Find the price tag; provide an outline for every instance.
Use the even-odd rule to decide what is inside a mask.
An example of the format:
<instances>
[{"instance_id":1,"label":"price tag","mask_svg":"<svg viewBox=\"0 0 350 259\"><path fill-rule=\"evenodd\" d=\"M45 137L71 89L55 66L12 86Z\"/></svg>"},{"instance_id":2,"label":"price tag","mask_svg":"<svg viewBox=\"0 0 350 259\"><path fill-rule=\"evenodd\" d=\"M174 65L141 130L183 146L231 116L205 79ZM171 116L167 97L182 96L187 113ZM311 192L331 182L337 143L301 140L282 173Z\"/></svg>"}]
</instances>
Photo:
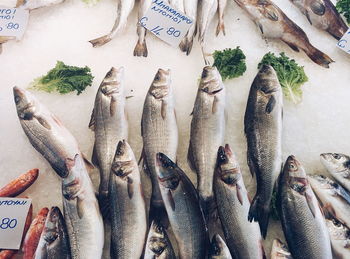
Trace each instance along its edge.
<instances>
[{"instance_id":1,"label":"price tag","mask_svg":"<svg viewBox=\"0 0 350 259\"><path fill-rule=\"evenodd\" d=\"M31 203L31 199L19 198L0 198L0 249L19 249L21 244L24 227L29 208Z\"/></svg>"},{"instance_id":2,"label":"price tag","mask_svg":"<svg viewBox=\"0 0 350 259\"><path fill-rule=\"evenodd\" d=\"M338 42L337 45L339 48L350 54L350 29L349 29Z\"/></svg>"},{"instance_id":3,"label":"price tag","mask_svg":"<svg viewBox=\"0 0 350 259\"><path fill-rule=\"evenodd\" d=\"M156 0L152 0L152 3L150 7L143 17L139 21L140 25L144 27L155 35L159 38L171 45L177 47L185 36L189 29L193 23L193 20L180 11L176 10L175 8L168 4L168 1Z\"/></svg>"},{"instance_id":4,"label":"price tag","mask_svg":"<svg viewBox=\"0 0 350 259\"><path fill-rule=\"evenodd\" d=\"M0 36L16 37L18 41L22 38L28 23L29 15L29 11L24 9L25 8L12 8L4 7L0 6Z\"/></svg>"}]
</instances>

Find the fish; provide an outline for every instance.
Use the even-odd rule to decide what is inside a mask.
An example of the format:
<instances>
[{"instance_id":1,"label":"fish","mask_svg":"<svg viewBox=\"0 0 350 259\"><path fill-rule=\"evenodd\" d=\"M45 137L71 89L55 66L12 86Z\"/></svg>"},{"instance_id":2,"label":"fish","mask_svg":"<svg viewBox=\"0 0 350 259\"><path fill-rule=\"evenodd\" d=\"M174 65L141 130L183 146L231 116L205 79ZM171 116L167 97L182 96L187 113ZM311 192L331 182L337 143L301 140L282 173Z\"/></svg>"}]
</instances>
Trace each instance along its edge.
<instances>
[{"instance_id":1,"label":"fish","mask_svg":"<svg viewBox=\"0 0 350 259\"><path fill-rule=\"evenodd\" d=\"M144 16L148 10L151 5L152 1L153 0L140 0L138 13L138 17L137 30L138 40L133 53L134 56L139 56L147 57L148 55L148 51L146 41L146 35L147 31L145 27L142 26L140 21Z\"/></svg>"},{"instance_id":2,"label":"fish","mask_svg":"<svg viewBox=\"0 0 350 259\"><path fill-rule=\"evenodd\" d=\"M49 210L48 208L44 207L39 212L32 222L25 236L23 243L22 251L23 253L23 259L33 259L37 247L40 239L41 234L44 228L45 223Z\"/></svg>"},{"instance_id":3,"label":"fish","mask_svg":"<svg viewBox=\"0 0 350 259\"><path fill-rule=\"evenodd\" d=\"M218 23L216 32L216 36L218 36L222 31L223 35L226 35L224 21L224 14L227 3L227 0L218 0Z\"/></svg>"},{"instance_id":4,"label":"fish","mask_svg":"<svg viewBox=\"0 0 350 259\"><path fill-rule=\"evenodd\" d=\"M194 259L205 258L207 253L208 233L203 213L199 204L198 195L195 188L192 183L186 175L172 160L162 153L157 153L157 163L158 183L165 206L169 221L179 248L179 258L190 258Z\"/></svg>"},{"instance_id":5,"label":"fish","mask_svg":"<svg viewBox=\"0 0 350 259\"><path fill-rule=\"evenodd\" d=\"M227 245L233 258L240 259L249 258L264 259L264 252L262 244L262 239L258 223L248 221L248 214L250 206L250 203L247 191L244 184L242 174L237 160L228 144L224 146L219 147L217 154L217 169L215 170L214 183L214 190L219 218L223 229Z\"/></svg>"},{"instance_id":6,"label":"fish","mask_svg":"<svg viewBox=\"0 0 350 259\"><path fill-rule=\"evenodd\" d=\"M0 259L10 259L14 258L14 257L18 252L15 250L11 250L5 249L7 250L0 250Z\"/></svg>"},{"instance_id":7,"label":"fish","mask_svg":"<svg viewBox=\"0 0 350 259\"><path fill-rule=\"evenodd\" d=\"M19 119L23 129L33 147L46 159L57 174L61 179L62 184L63 206L66 223L71 246L71 254L73 259L93 259L101 257L104 243L104 229L101 215L93 187L87 171L87 162L84 158L73 135L64 126L57 117L53 114L29 92L18 87L14 87L14 98Z\"/></svg>"},{"instance_id":8,"label":"fish","mask_svg":"<svg viewBox=\"0 0 350 259\"><path fill-rule=\"evenodd\" d=\"M17 0L16 7L17 8L21 7L27 10L32 10L40 8L47 7L54 5L60 4L66 1L64 0Z\"/></svg>"},{"instance_id":9,"label":"fish","mask_svg":"<svg viewBox=\"0 0 350 259\"><path fill-rule=\"evenodd\" d=\"M274 239L272 244L271 255L270 259L292 259L291 253L289 252L288 248L282 241L278 239Z\"/></svg>"},{"instance_id":10,"label":"fish","mask_svg":"<svg viewBox=\"0 0 350 259\"><path fill-rule=\"evenodd\" d=\"M244 130L247 141L247 159L249 168L252 176L256 175L257 183L257 190L254 198L251 204L248 217L249 221L258 221L262 235L265 239L267 232L269 217L270 204L274 187L282 166L282 127L283 97L282 90L275 71L270 65L263 65L251 85L244 120Z\"/></svg>"},{"instance_id":11,"label":"fish","mask_svg":"<svg viewBox=\"0 0 350 259\"><path fill-rule=\"evenodd\" d=\"M43 230L41 234L40 239L33 259L54 259L58 258L65 259L71 259L69 239L68 235L67 230L63 216L59 208L57 207L52 207L48 213Z\"/></svg>"},{"instance_id":12,"label":"fish","mask_svg":"<svg viewBox=\"0 0 350 259\"><path fill-rule=\"evenodd\" d=\"M164 205L158 184L156 168L156 154L159 152L165 153L171 160L176 160L178 143L178 130L175 109L175 104L173 92L171 85L171 71L167 70L159 69L155 76L146 96L143 108L141 123L141 133L143 140L143 146L142 157L144 161L145 170L150 176L152 184L152 191L150 209L150 222L155 215L158 218L165 214Z\"/></svg>"},{"instance_id":13,"label":"fish","mask_svg":"<svg viewBox=\"0 0 350 259\"><path fill-rule=\"evenodd\" d=\"M198 0L185 0L183 4L184 4L184 12L188 17L192 19L192 24L189 29L179 46L182 51L186 53L186 55L189 55L192 49L193 44L193 40L195 36L197 31L197 27L196 24L197 18Z\"/></svg>"},{"instance_id":14,"label":"fish","mask_svg":"<svg viewBox=\"0 0 350 259\"><path fill-rule=\"evenodd\" d=\"M109 201L111 208L111 258L140 258L142 254L147 232L147 224L146 207L141 184L139 168L133 152L127 141L119 141L111 168L109 184Z\"/></svg>"},{"instance_id":15,"label":"fish","mask_svg":"<svg viewBox=\"0 0 350 259\"><path fill-rule=\"evenodd\" d=\"M187 157L189 165L197 174L197 185L202 207L206 216L210 213L210 208L214 202L213 193L213 178L216 165L217 155L217 151L220 146L224 144L225 128L226 121L225 117L226 95L226 91L219 72L216 67L206 66L203 69L192 114L191 128L190 133L190 140Z\"/></svg>"},{"instance_id":16,"label":"fish","mask_svg":"<svg viewBox=\"0 0 350 259\"><path fill-rule=\"evenodd\" d=\"M294 155L292 155L287 158L281 175L279 180L277 198L277 206L282 224L282 228L289 248L292 256L295 259L307 258L310 259L328 259L332 258L332 254L329 235L323 214L316 197L310 185L304 168Z\"/></svg>"},{"instance_id":17,"label":"fish","mask_svg":"<svg viewBox=\"0 0 350 259\"><path fill-rule=\"evenodd\" d=\"M350 227L350 194L344 189L340 185L329 178L322 175L310 175L308 179L313 190L316 195L320 201L322 205L323 210L331 214L332 216L337 218L340 222L344 224L348 227Z\"/></svg>"},{"instance_id":18,"label":"fish","mask_svg":"<svg viewBox=\"0 0 350 259\"><path fill-rule=\"evenodd\" d=\"M320 155L320 157L321 161L324 166L331 175L349 192L350 192L350 158L348 155L337 153L324 153Z\"/></svg>"},{"instance_id":19,"label":"fish","mask_svg":"<svg viewBox=\"0 0 350 259\"><path fill-rule=\"evenodd\" d=\"M125 28L127 24L128 18L135 4L135 0L118 0L117 3L117 15L114 26L113 27L111 31L107 34L103 36L89 41L92 45L94 47L99 47L104 45L109 42L116 36L122 32Z\"/></svg>"},{"instance_id":20,"label":"fish","mask_svg":"<svg viewBox=\"0 0 350 259\"><path fill-rule=\"evenodd\" d=\"M343 259L350 258L350 229L338 221L338 220L334 218L332 219L326 219L326 222L327 226L330 236L332 248L333 256L334 259Z\"/></svg>"},{"instance_id":21,"label":"fish","mask_svg":"<svg viewBox=\"0 0 350 259\"><path fill-rule=\"evenodd\" d=\"M210 244L208 259L232 259L232 257L228 248L224 241L219 234L215 234L212 238L211 245Z\"/></svg>"},{"instance_id":22,"label":"fish","mask_svg":"<svg viewBox=\"0 0 350 259\"><path fill-rule=\"evenodd\" d=\"M330 0L290 0L306 17L310 23L312 25L319 29L326 31L338 40L345 34L348 29L348 27L337 10L333 4Z\"/></svg>"},{"instance_id":23,"label":"fish","mask_svg":"<svg viewBox=\"0 0 350 259\"><path fill-rule=\"evenodd\" d=\"M146 244L145 247L145 252L144 259L175 259L176 257L172 245L164 227L158 222L154 220L151 224L147 238Z\"/></svg>"},{"instance_id":24,"label":"fish","mask_svg":"<svg viewBox=\"0 0 350 259\"><path fill-rule=\"evenodd\" d=\"M32 169L16 178L6 185L0 189L0 197L15 197L20 194L22 193L34 183L38 177L39 173L39 169Z\"/></svg>"},{"instance_id":25,"label":"fish","mask_svg":"<svg viewBox=\"0 0 350 259\"><path fill-rule=\"evenodd\" d=\"M89 128L94 132L95 138L92 156L92 163L99 168L100 172L99 201L102 214L105 216L108 212L109 203L108 198L108 185L110 177L110 171L117 144L120 141L128 138L128 125L126 109L126 98L124 92L124 67L116 68L112 67L105 76L97 91L93 109L89 125Z\"/></svg>"},{"instance_id":26,"label":"fish","mask_svg":"<svg viewBox=\"0 0 350 259\"><path fill-rule=\"evenodd\" d=\"M249 14L250 18L256 23L264 37L281 40L285 43L292 49L297 52L300 50L304 51L307 56L315 63L325 68L329 68L330 63L334 62L329 56L316 48L311 44L307 35L299 26L290 19L287 16L279 7L270 0L235 0L236 3Z\"/></svg>"}]
</instances>

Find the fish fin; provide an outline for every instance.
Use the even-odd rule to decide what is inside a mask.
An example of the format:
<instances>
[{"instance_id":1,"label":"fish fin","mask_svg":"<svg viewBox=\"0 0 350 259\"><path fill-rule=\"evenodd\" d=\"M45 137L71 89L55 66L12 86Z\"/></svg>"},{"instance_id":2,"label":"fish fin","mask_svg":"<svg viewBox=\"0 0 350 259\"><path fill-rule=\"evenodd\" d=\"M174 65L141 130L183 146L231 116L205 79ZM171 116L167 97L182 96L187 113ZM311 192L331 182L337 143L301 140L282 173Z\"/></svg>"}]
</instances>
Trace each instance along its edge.
<instances>
[{"instance_id":1,"label":"fish fin","mask_svg":"<svg viewBox=\"0 0 350 259\"><path fill-rule=\"evenodd\" d=\"M175 202L173 198L173 196L170 190L169 189L166 195L166 198L170 204L171 206L171 208L174 212L175 210Z\"/></svg>"},{"instance_id":2,"label":"fish fin","mask_svg":"<svg viewBox=\"0 0 350 259\"><path fill-rule=\"evenodd\" d=\"M161 115L163 119L164 120L165 120L167 113L166 108L167 110L167 103L163 100L162 99L161 110Z\"/></svg>"},{"instance_id":3,"label":"fish fin","mask_svg":"<svg viewBox=\"0 0 350 259\"><path fill-rule=\"evenodd\" d=\"M92 155L92 159L90 160L92 160L92 164L96 166L97 167L99 167L99 163L96 149L96 145L94 143Z\"/></svg>"},{"instance_id":4,"label":"fish fin","mask_svg":"<svg viewBox=\"0 0 350 259\"><path fill-rule=\"evenodd\" d=\"M132 199L134 192L134 185L133 180L129 177L127 177L127 189L129 198Z\"/></svg>"},{"instance_id":5,"label":"fish fin","mask_svg":"<svg viewBox=\"0 0 350 259\"><path fill-rule=\"evenodd\" d=\"M103 36L89 41L92 45L94 47L98 47L102 46L112 40L112 39L109 34Z\"/></svg>"},{"instance_id":6,"label":"fish fin","mask_svg":"<svg viewBox=\"0 0 350 259\"><path fill-rule=\"evenodd\" d=\"M95 109L93 109L91 114L90 123L89 121L89 126L88 126L90 130L94 131L95 129L95 112L94 114Z\"/></svg>"},{"instance_id":7,"label":"fish fin","mask_svg":"<svg viewBox=\"0 0 350 259\"><path fill-rule=\"evenodd\" d=\"M272 95L271 95L265 109L265 112L269 114L271 113L276 105L276 100L274 96Z\"/></svg>"},{"instance_id":8,"label":"fish fin","mask_svg":"<svg viewBox=\"0 0 350 259\"><path fill-rule=\"evenodd\" d=\"M144 158L144 152L145 154L144 149L144 147L142 147L142 149L140 157L138 161L138 165L140 165L141 162Z\"/></svg>"},{"instance_id":9,"label":"fish fin","mask_svg":"<svg viewBox=\"0 0 350 259\"><path fill-rule=\"evenodd\" d=\"M264 16L269 19L273 21L278 21L279 19L278 11L274 5L267 5L269 6L265 6L265 11Z\"/></svg>"},{"instance_id":10,"label":"fish fin","mask_svg":"<svg viewBox=\"0 0 350 259\"><path fill-rule=\"evenodd\" d=\"M264 32L262 24L258 22L256 22L256 23L260 30L263 35L264 33Z\"/></svg>"},{"instance_id":11,"label":"fish fin","mask_svg":"<svg viewBox=\"0 0 350 259\"><path fill-rule=\"evenodd\" d=\"M134 49L133 55L135 56L142 57L140 56L147 57L148 55L148 51L145 39L143 42L138 41Z\"/></svg>"},{"instance_id":12,"label":"fish fin","mask_svg":"<svg viewBox=\"0 0 350 259\"><path fill-rule=\"evenodd\" d=\"M189 38L187 37L185 37L181 42L179 46L180 50L186 53L186 55L189 55L192 49L193 45L193 37L195 36L193 36Z\"/></svg>"},{"instance_id":13,"label":"fish fin","mask_svg":"<svg viewBox=\"0 0 350 259\"><path fill-rule=\"evenodd\" d=\"M26 2L26 0L17 0L17 2L15 8L17 8L25 4Z\"/></svg>"},{"instance_id":14,"label":"fish fin","mask_svg":"<svg viewBox=\"0 0 350 259\"><path fill-rule=\"evenodd\" d=\"M164 207L157 207L152 204L152 201L151 203L149 213L149 224L151 224L153 220L154 221L159 222L164 228L168 228L169 224L167 213Z\"/></svg>"},{"instance_id":15,"label":"fish fin","mask_svg":"<svg viewBox=\"0 0 350 259\"><path fill-rule=\"evenodd\" d=\"M294 44L285 40L282 39L282 41L288 45L291 49L297 52L299 52L299 48Z\"/></svg>"},{"instance_id":16,"label":"fish fin","mask_svg":"<svg viewBox=\"0 0 350 259\"><path fill-rule=\"evenodd\" d=\"M215 114L217 112L218 108L218 106L219 102L217 97L215 96L214 95L214 99L212 107L212 113Z\"/></svg>"},{"instance_id":17,"label":"fish fin","mask_svg":"<svg viewBox=\"0 0 350 259\"><path fill-rule=\"evenodd\" d=\"M265 239L267 234L269 219L269 205L266 205L262 204L258 195L255 195L255 196L251 204L248 215L248 219L251 223L254 219L254 221L258 221L259 223L260 228L262 237Z\"/></svg>"},{"instance_id":18,"label":"fish fin","mask_svg":"<svg viewBox=\"0 0 350 259\"><path fill-rule=\"evenodd\" d=\"M190 167L192 171L196 171L194 164L194 161L192 149L191 142L190 142L187 155L187 160Z\"/></svg>"},{"instance_id":19,"label":"fish fin","mask_svg":"<svg viewBox=\"0 0 350 259\"><path fill-rule=\"evenodd\" d=\"M78 196L77 198L76 204L77 208L77 213L80 219L82 219L84 215L84 212L82 206L82 202L80 198Z\"/></svg>"},{"instance_id":20,"label":"fish fin","mask_svg":"<svg viewBox=\"0 0 350 259\"><path fill-rule=\"evenodd\" d=\"M236 187L237 197L241 205L243 205L243 195L241 186L238 184L236 184Z\"/></svg>"},{"instance_id":21,"label":"fish fin","mask_svg":"<svg viewBox=\"0 0 350 259\"><path fill-rule=\"evenodd\" d=\"M51 126L50 125L47 121L47 120L41 117L36 117L35 115L35 117L40 124L44 127L49 130L51 130Z\"/></svg>"},{"instance_id":22,"label":"fish fin","mask_svg":"<svg viewBox=\"0 0 350 259\"><path fill-rule=\"evenodd\" d=\"M329 214L333 217L337 217L337 215L333 207L330 203L326 203L323 207L323 211L325 211L327 215L328 214Z\"/></svg>"},{"instance_id":23,"label":"fish fin","mask_svg":"<svg viewBox=\"0 0 350 259\"><path fill-rule=\"evenodd\" d=\"M115 115L117 107L116 109L117 102L116 99L112 97L111 99L110 106L110 116L113 117Z\"/></svg>"},{"instance_id":24,"label":"fish fin","mask_svg":"<svg viewBox=\"0 0 350 259\"><path fill-rule=\"evenodd\" d=\"M248 166L250 170L252 176L253 178L255 174L256 176L255 167L255 166L249 154L249 152L247 152L247 160Z\"/></svg>"},{"instance_id":25,"label":"fish fin","mask_svg":"<svg viewBox=\"0 0 350 259\"><path fill-rule=\"evenodd\" d=\"M310 5L310 7L313 13L315 13L317 15L321 16L325 14L326 8L323 2L317 0L313 1Z\"/></svg>"},{"instance_id":26,"label":"fish fin","mask_svg":"<svg viewBox=\"0 0 350 259\"><path fill-rule=\"evenodd\" d=\"M307 19L312 26L312 22L308 11L306 10L305 9L305 13L304 13Z\"/></svg>"},{"instance_id":27,"label":"fish fin","mask_svg":"<svg viewBox=\"0 0 350 259\"><path fill-rule=\"evenodd\" d=\"M266 255L263 244L262 240L259 241L260 246L261 247L259 247L261 251L261 255L263 256L260 256L264 259L268 258L266 256Z\"/></svg>"},{"instance_id":28,"label":"fish fin","mask_svg":"<svg viewBox=\"0 0 350 259\"><path fill-rule=\"evenodd\" d=\"M216 31L216 35L217 37L220 33L221 31L225 37L226 36L225 27L223 20L221 23L219 20Z\"/></svg>"},{"instance_id":29,"label":"fish fin","mask_svg":"<svg viewBox=\"0 0 350 259\"><path fill-rule=\"evenodd\" d=\"M200 197L199 198L199 204L205 220L208 222L211 219L215 218L215 211L217 206L216 205L215 199L212 197L206 198L208 199L204 199Z\"/></svg>"},{"instance_id":30,"label":"fish fin","mask_svg":"<svg viewBox=\"0 0 350 259\"><path fill-rule=\"evenodd\" d=\"M88 160L84 154L82 154L83 159L86 167L91 170L93 170L95 168L93 164Z\"/></svg>"},{"instance_id":31,"label":"fish fin","mask_svg":"<svg viewBox=\"0 0 350 259\"><path fill-rule=\"evenodd\" d=\"M307 192L305 192L305 197L309 208L313 216L314 217L315 217L316 209L313 203L313 200L311 195Z\"/></svg>"},{"instance_id":32,"label":"fish fin","mask_svg":"<svg viewBox=\"0 0 350 259\"><path fill-rule=\"evenodd\" d=\"M108 194L103 194L99 193L98 198L98 203L102 217L105 219L109 220L110 218L110 212L111 210L109 200Z\"/></svg>"},{"instance_id":33,"label":"fish fin","mask_svg":"<svg viewBox=\"0 0 350 259\"><path fill-rule=\"evenodd\" d=\"M303 49L310 59L317 64L323 67L328 68L330 63L334 62L330 57L316 48L314 47L309 43L308 47L305 49Z\"/></svg>"}]
</instances>

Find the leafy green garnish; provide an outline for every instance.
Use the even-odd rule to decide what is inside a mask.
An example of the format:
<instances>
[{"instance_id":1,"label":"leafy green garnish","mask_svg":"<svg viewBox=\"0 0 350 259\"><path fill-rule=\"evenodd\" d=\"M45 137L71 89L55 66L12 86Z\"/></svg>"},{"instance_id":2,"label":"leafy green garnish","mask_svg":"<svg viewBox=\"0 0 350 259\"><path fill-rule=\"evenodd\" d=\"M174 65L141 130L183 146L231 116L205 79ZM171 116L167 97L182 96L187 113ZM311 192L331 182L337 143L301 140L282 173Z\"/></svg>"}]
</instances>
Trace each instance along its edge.
<instances>
[{"instance_id":1,"label":"leafy green garnish","mask_svg":"<svg viewBox=\"0 0 350 259\"><path fill-rule=\"evenodd\" d=\"M82 68L81 67L71 66L65 65L62 61L57 61L55 68L51 69L47 74L41 77L37 78L31 83L30 88L43 91L50 92L56 91L61 94L65 94L70 92L77 91L77 96L85 90L87 86L91 86L93 79L90 68L86 66Z\"/></svg>"},{"instance_id":2,"label":"leafy green garnish","mask_svg":"<svg viewBox=\"0 0 350 259\"><path fill-rule=\"evenodd\" d=\"M338 0L336 4L336 9L340 12L338 13L343 14L346 19L348 24L350 24L350 0Z\"/></svg>"},{"instance_id":3,"label":"leafy green garnish","mask_svg":"<svg viewBox=\"0 0 350 259\"><path fill-rule=\"evenodd\" d=\"M95 5L96 4L101 0L82 0L83 2L90 5Z\"/></svg>"},{"instance_id":4,"label":"leafy green garnish","mask_svg":"<svg viewBox=\"0 0 350 259\"><path fill-rule=\"evenodd\" d=\"M217 67L221 75L223 80L235 78L240 76L243 75L246 70L246 66L245 59L246 57L240 47L236 47L235 49L230 49L232 48L225 49L222 51L215 51L213 54L214 59L214 63L213 66Z\"/></svg>"},{"instance_id":5,"label":"leafy green garnish","mask_svg":"<svg viewBox=\"0 0 350 259\"><path fill-rule=\"evenodd\" d=\"M280 219L279 216L277 208L277 193L276 189L274 189L271 200L270 207L270 214L271 218L275 219L273 220L278 220Z\"/></svg>"},{"instance_id":6,"label":"leafy green garnish","mask_svg":"<svg viewBox=\"0 0 350 259\"><path fill-rule=\"evenodd\" d=\"M285 97L291 101L296 104L301 102L302 98L302 92L301 87L304 83L308 81L308 78L305 73L303 66L299 66L295 61L295 60L288 57L282 52L279 57L275 56L273 53L270 52L266 54L258 65L259 70L263 64L267 64L272 66L275 70L284 93Z\"/></svg>"}]
</instances>

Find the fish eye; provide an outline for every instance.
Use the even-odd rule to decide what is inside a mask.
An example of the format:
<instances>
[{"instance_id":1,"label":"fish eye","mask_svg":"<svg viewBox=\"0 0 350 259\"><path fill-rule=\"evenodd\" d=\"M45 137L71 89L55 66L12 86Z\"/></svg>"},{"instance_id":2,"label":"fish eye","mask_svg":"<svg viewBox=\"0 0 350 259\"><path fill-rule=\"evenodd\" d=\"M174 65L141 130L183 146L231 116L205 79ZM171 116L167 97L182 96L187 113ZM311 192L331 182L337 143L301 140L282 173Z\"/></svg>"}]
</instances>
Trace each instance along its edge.
<instances>
[{"instance_id":1,"label":"fish eye","mask_svg":"<svg viewBox=\"0 0 350 259\"><path fill-rule=\"evenodd\" d=\"M338 160L342 157L338 154L336 153L332 155L334 156L333 157Z\"/></svg>"},{"instance_id":2,"label":"fish eye","mask_svg":"<svg viewBox=\"0 0 350 259\"><path fill-rule=\"evenodd\" d=\"M154 80L157 81L161 80L160 79L160 75L158 74L156 75Z\"/></svg>"},{"instance_id":3,"label":"fish eye","mask_svg":"<svg viewBox=\"0 0 350 259\"><path fill-rule=\"evenodd\" d=\"M21 98L17 95L15 97L15 103L18 104L20 102Z\"/></svg>"},{"instance_id":4,"label":"fish eye","mask_svg":"<svg viewBox=\"0 0 350 259\"><path fill-rule=\"evenodd\" d=\"M294 169L296 168L294 164L292 163L290 164L289 164L288 168L291 169L295 170Z\"/></svg>"}]
</instances>

